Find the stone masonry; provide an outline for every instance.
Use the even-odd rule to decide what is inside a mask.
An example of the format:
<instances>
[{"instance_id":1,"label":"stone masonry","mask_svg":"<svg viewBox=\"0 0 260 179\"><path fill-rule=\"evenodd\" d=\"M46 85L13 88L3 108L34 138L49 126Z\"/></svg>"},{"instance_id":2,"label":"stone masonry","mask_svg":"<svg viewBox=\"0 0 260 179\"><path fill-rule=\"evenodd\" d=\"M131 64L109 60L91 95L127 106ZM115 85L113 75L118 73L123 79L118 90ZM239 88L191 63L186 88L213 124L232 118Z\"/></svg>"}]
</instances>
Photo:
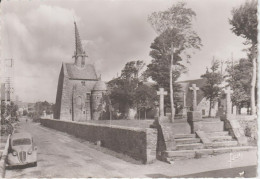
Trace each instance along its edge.
<instances>
[{"instance_id":1,"label":"stone masonry","mask_svg":"<svg viewBox=\"0 0 260 179\"><path fill-rule=\"evenodd\" d=\"M54 118L62 120L75 121L83 122L89 120L99 120L101 111L97 109L101 104L102 94L107 92L106 84L97 76L95 68L92 64L87 64L86 61L87 56L82 46L79 34L76 23L75 23L75 39L76 49L73 58L75 59L74 63L63 63L61 69L59 77L58 84L56 99L56 105L54 113Z\"/></svg>"}]
</instances>

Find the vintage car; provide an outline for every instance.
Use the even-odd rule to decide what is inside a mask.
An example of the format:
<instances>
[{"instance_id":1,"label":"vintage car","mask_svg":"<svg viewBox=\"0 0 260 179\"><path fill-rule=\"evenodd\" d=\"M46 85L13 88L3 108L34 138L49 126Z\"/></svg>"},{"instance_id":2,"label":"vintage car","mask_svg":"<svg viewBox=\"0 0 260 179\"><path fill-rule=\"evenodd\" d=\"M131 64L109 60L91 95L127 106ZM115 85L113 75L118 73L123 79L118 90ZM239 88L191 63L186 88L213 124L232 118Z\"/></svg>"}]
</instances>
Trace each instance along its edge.
<instances>
[{"instance_id":1,"label":"vintage car","mask_svg":"<svg viewBox=\"0 0 260 179\"><path fill-rule=\"evenodd\" d=\"M34 146L33 139L31 135L31 134L24 132L15 132L11 135L10 139L9 148L9 152L7 158L7 165L10 166L19 166L28 165L37 166L37 148L38 147Z\"/></svg>"}]
</instances>

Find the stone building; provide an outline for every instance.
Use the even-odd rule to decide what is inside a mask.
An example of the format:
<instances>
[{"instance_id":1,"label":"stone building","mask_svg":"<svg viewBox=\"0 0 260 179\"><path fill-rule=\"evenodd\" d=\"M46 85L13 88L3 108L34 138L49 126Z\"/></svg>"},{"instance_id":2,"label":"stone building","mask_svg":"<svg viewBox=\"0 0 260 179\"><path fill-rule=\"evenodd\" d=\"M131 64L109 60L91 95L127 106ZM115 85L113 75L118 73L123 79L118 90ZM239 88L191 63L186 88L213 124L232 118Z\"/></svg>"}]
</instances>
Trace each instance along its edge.
<instances>
[{"instance_id":1,"label":"stone building","mask_svg":"<svg viewBox=\"0 0 260 179\"><path fill-rule=\"evenodd\" d=\"M106 93L107 89L106 85L100 78L97 74L94 66L87 61L88 57L83 49L80 38L76 23L74 21L75 29L75 41L76 49L73 57L74 59L74 63L63 63L61 69L59 77L58 84L56 99L56 105L54 114L54 118L62 120L77 121L83 122L89 120L98 120L100 117L100 108L102 96L103 93Z\"/></svg>"}]
</instances>

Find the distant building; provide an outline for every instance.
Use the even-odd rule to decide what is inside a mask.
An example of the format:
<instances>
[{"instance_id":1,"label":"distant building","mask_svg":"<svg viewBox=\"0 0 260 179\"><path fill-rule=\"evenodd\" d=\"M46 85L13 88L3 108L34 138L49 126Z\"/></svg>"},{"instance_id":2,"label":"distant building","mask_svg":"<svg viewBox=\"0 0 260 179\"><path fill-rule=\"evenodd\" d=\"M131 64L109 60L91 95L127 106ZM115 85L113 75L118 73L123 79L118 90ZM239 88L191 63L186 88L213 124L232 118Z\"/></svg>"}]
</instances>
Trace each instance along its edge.
<instances>
[{"instance_id":1,"label":"distant building","mask_svg":"<svg viewBox=\"0 0 260 179\"><path fill-rule=\"evenodd\" d=\"M1 101L3 101L6 103L14 102L15 101L15 97L14 80L14 60L12 59L4 59L6 60L1 60L1 72Z\"/></svg>"},{"instance_id":2,"label":"distant building","mask_svg":"<svg viewBox=\"0 0 260 179\"><path fill-rule=\"evenodd\" d=\"M75 37L76 49L73 57L74 59L74 63L63 63L61 69L59 77L58 84L56 99L56 103L54 115L55 119L75 121L79 121L83 122L89 120L98 120L100 117L100 112L98 109L101 103L102 94L106 93L107 89L106 84L98 77L94 65L86 63L87 56L82 46L79 34L76 23L75 23Z\"/></svg>"}]
</instances>

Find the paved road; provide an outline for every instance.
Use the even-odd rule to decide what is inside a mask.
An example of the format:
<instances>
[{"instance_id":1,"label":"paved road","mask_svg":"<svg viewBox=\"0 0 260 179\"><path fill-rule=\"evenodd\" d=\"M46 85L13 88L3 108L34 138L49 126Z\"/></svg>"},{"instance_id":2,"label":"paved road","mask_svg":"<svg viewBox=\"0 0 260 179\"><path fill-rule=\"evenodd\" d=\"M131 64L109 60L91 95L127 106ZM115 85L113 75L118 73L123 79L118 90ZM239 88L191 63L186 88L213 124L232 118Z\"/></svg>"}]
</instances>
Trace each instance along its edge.
<instances>
[{"instance_id":1,"label":"paved road","mask_svg":"<svg viewBox=\"0 0 260 179\"><path fill-rule=\"evenodd\" d=\"M114 152L100 148L94 145L65 133L59 132L55 130L44 127L37 123L30 122L26 123L23 119L19 125L21 130L25 130L31 133L38 148L38 166L29 168L19 169L10 169L6 171L6 178L26 178L35 177L39 178L60 177L105 177L109 178L126 177L172 177L214 170L229 168L230 166L228 162L229 154L225 154L208 158L204 158L182 161L177 161L171 165L163 162L157 161L155 163L147 165L143 165ZM231 165L235 168L243 166L249 166L256 165L257 160L256 151L250 151L241 153L242 158L237 160Z\"/></svg>"},{"instance_id":2,"label":"paved road","mask_svg":"<svg viewBox=\"0 0 260 179\"><path fill-rule=\"evenodd\" d=\"M73 138L63 133L52 130L44 127L39 124L28 122L21 122L19 127L23 130L29 131L33 136L36 144L38 148L38 166L29 168L19 169L15 169L7 170L6 175L7 178L12 177L18 178L25 177L105 177L122 177L122 174L117 171L116 168L124 170L124 161L103 153L92 148L85 144L79 140L73 140ZM122 166L119 166L121 162Z\"/></svg>"}]
</instances>

